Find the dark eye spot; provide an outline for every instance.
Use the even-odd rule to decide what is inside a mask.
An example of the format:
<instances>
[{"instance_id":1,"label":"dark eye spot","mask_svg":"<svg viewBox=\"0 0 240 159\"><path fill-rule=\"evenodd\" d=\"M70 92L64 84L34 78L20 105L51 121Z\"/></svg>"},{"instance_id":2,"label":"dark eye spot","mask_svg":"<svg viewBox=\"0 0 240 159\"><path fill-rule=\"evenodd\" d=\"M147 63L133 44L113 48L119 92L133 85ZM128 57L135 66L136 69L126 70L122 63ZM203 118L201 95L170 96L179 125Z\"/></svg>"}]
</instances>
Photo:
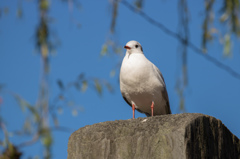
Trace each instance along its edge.
<instances>
[{"instance_id":1,"label":"dark eye spot","mask_svg":"<svg viewBox=\"0 0 240 159\"><path fill-rule=\"evenodd\" d=\"M136 45L134 46L137 48L140 46Z\"/></svg>"}]
</instances>

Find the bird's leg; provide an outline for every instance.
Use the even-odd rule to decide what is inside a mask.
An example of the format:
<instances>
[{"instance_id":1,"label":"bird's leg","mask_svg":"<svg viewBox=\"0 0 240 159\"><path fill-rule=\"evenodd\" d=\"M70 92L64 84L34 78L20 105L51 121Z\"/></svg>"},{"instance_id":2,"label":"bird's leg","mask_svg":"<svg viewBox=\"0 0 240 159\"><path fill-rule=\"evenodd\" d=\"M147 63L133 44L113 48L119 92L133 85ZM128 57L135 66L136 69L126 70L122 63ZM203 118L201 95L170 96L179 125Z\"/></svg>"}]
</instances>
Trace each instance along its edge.
<instances>
[{"instance_id":1,"label":"bird's leg","mask_svg":"<svg viewBox=\"0 0 240 159\"><path fill-rule=\"evenodd\" d=\"M133 102L132 104L133 115L133 119L135 119L135 104Z\"/></svg>"},{"instance_id":2,"label":"bird's leg","mask_svg":"<svg viewBox=\"0 0 240 159\"><path fill-rule=\"evenodd\" d=\"M151 110L151 116L153 116L153 111L154 105L154 101L152 101Z\"/></svg>"}]
</instances>

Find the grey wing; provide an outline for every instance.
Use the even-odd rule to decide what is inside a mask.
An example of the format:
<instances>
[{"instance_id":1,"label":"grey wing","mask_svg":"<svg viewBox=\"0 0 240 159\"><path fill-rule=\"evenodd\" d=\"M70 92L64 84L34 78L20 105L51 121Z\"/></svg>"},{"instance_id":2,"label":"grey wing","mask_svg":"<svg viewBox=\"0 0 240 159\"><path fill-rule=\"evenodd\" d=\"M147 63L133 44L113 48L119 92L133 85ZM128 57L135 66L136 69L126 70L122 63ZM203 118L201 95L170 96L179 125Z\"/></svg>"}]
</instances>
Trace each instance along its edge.
<instances>
[{"instance_id":1,"label":"grey wing","mask_svg":"<svg viewBox=\"0 0 240 159\"><path fill-rule=\"evenodd\" d=\"M159 79L163 84L163 89L161 90L163 99L166 101L166 112L167 114L171 114L170 106L169 101L168 95L164 79L162 74L158 68L153 64L153 67L155 72Z\"/></svg>"},{"instance_id":2,"label":"grey wing","mask_svg":"<svg viewBox=\"0 0 240 159\"><path fill-rule=\"evenodd\" d=\"M168 97L167 91L165 90L166 91L162 91L162 95L166 102L166 113L168 114L172 114L171 111Z\"/></svg>"}]
</instances>

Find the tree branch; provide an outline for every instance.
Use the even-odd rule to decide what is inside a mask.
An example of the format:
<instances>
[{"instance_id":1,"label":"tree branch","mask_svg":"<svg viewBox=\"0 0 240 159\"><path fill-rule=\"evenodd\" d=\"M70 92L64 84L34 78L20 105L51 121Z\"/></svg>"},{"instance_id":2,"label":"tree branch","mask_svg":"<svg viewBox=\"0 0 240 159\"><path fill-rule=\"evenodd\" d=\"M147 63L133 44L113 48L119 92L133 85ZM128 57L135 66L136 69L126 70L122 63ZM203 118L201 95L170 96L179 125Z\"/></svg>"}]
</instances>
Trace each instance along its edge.
<instances>
[{"instance_id":1,"label":"tree branch","mask_svg":"<svg viewBox=\"0 0 240 159\"><path fill-rule=\"evenodd\" d=\"M138 14L147 21L151 24L157 27L167 34L178 40L182 43L190 48L196 53L200 55L208 61L212 63L219 68L226 71L228 73L233 77L238 78L236 79L240 80L240 73L237 72L230 67L224 64L208 54L205 53L203 49L201 49L196 46L190 41L186 42L186 40L184 39L178 34L170 30L162 24L159 22L158 22L149 16L144 12L141 10L139 10L135 7L125 0L120 0L120 1L123 5L133 12ZM119 0L115 0L118 1L119 1Z\"/></svg>"},{"instance_id":2,"label":"tree branch","mask_svg":"<svg viewBox=\"0 0 240 159\"><path fill-rule=\"evenodd\" d=\"M39 134L37 133L36 133L33 138L29 141L24 142L18 145L17 147L20 147L29 146L37 142L39 138Z\"/></svg>"}]
</instances>

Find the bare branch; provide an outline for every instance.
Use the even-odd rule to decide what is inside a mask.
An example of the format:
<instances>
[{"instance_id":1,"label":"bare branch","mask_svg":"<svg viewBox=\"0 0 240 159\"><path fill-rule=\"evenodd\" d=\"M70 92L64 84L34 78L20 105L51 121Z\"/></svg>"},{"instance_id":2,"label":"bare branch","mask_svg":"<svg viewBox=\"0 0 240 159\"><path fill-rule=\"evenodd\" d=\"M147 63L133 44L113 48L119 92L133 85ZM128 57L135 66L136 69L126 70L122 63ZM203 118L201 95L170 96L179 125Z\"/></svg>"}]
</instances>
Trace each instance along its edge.
<instances>
[{"instance_id":1,"label":"bare branch","mask_svg":"<svg viewBox=\"0 0 240 159\"><path fill-rule=\"evenodd\" d=\"M24 142L18 145L17 147L22 147L29 146L37 142L39 138L39 134L37 132L30 141Z\"/></svg>"},{"instance_id":2,"label":"bare branch","mask_svg":"<svg viewBox=\"0 0 240 159\"><path fill-rule=\"evenodd\" d=\"M228 73L233 77L238 78L236 79L240 80L240 73L237 72L230 67L224 64L208 54L205 53L203 49L201 49L196 46L190 41L186 42L187 41L180 36L180 35L170 30L162 24L159 22L158 22L141 10L139 10L135 7L125 0L120 0L121 3L126 7L133 12L138 14L151 24L157 27L167 34L173 37L190 48L196 53L200 55L208 61L212 63L219 68L226 71ZM117 1L119 0L115 0Z\"/></svg>"},{"instance_id":3,"label":"bare branch","mask_svg":"<svg viewBox=\"0 0 240 159\"><path fill-rule=\"evenodd\" d=\"M64 132L71 133L75 130L67 127L59 126L55 126L57 127L53 127L49 128L50 130L55 131L60 131Z\"/></svg>"}]
</instances>

